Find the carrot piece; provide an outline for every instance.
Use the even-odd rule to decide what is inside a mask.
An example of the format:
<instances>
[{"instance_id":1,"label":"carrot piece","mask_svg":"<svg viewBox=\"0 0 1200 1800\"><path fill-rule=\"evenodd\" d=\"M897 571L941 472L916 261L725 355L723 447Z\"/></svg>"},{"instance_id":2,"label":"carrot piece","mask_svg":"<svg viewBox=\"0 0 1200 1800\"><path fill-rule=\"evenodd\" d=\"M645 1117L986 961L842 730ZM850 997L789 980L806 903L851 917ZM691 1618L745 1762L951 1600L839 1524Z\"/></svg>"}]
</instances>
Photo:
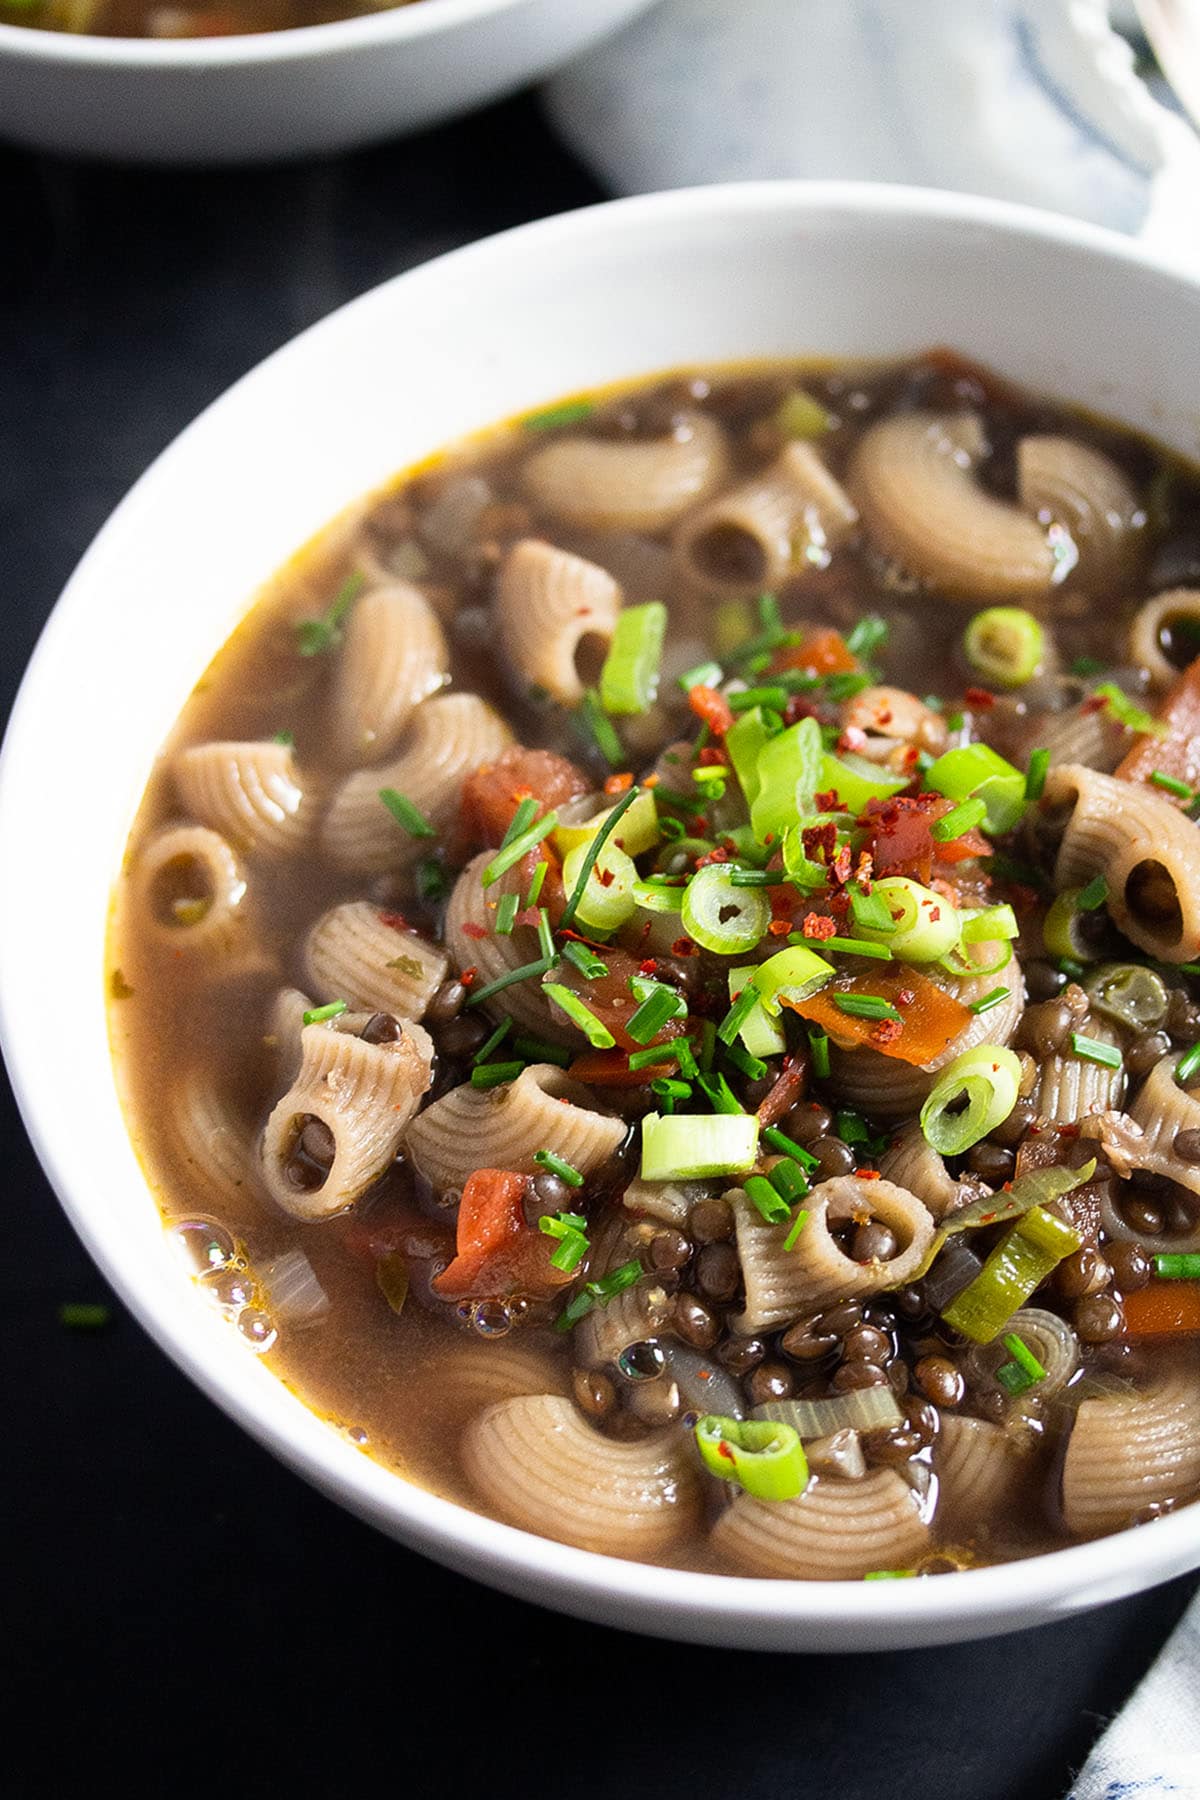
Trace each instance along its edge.
<instances>
[{"instance_id":1,"label":"carrot piece","mask_svg":"<svg viewBox=\"0 0 1200 1800\"><path fill-rule=\"evenodd\" d=\"M690 708L710 729L715 736L722 737L730 729L735 719L728 702L717 690L698 683L688 691L688 703Z\"/></svg>"},{"instance_id":2,"label":"carrot piece","mask_svg":"<svg viewBox=\"0 0 1200 1800\"><path fill-rule=\"evenodd\" d=\"M842 1048L869 1047L915 1066L924 1066L946 1049L972 1019L968 1008L934 983L908 970L902 973L884 973L860 976L825 988L801 1001L784 999L784 1003L811 1022L819 1025ZM834 1004L834 995L876 995L890 1002L903 1015L899 1032L878 1032L879 1020L849 1016Z\"/></svg>"},{"instance_id":3,"label":"carrot piece","mask_svg":"<svg viewBox=\"0 0 1200 1800\"><path fill-rule=\"evenodd\" d=\"M617 1088L633 1088L672 1072L675 1066L669 1045L664 1045L662 1050L663 1062L636 1069L629 1069L627 1054L617 1049L585 1052L574 1059L567 1071L571 1078L587 1085Z\"/></svg>"},{"instance_id":4,"label":"carrot piece","mask_svg":"<svg viewBox=\"0 0 1200 1800\"><path fill-rule=\"evenodd\" d=\"M531 796L538 800L538 816L588 792L591 785L586 776L567 759L549 751L514 745L467 777L463 785L461 811L463 829L470 841L498 847L523 798Z\"/></svg>"},{"instance_id":5,"label":"carrot piece","mask_svg":"<svg viewBox=\"0 0 1200 1800\"><path fill-rule=\"evenodd\" d=\"M1200 1334L1200 1284L1192 1281L1156 1281L1143 1288L1126 1294L1122 1300L1127 1332L1131 1337L1147 1337Z\"/></svg>"},{"instance_id":6,"label":"carrot piece","mask_svg":"<svg viewBox=\"0 0 1200 1800\"><path fill-rule=\"evenodd\" d=\"M793 669L802 670L811 675L820 676L836 673L852 673L859 668L858 662L839 632L831 628L818 628L805 633L801 643L778 653L772 665L772 672L777 673Z\"/></svg>"},{"instance_id":7,"label":"carrot piece","mask_svg":"<svg viewBox=\"0 0 1200 1800\"><path fill-rule=\"evenodd\" d=\"M1147 781L1152 773L1159 772L1184 782L1193 789L1200 787L1200 660L1199 656L1183 672L1163 699L1157 715L1167 728L1167 735L1161 738L1145 733L1138 737L1115 771L1118 778L1129 781Z\"/></svg>"},{"instance_id":8,"label":"carrot piece","mask_svg":"<svg viewBox=\"0 0 1200 1800\"><path fill-rule=\"evenodd\" d=\"M550 1260L554 1246L552 1240L528 1226L524 1213L523 1200L528 1176L509 1171L486 1169L474 1172L464 1186L457 1223L457 1253L453 1261L431 1281L433 1289L444 1298L488 1297L516 1292L545 1296L570 1283L575 1277L554 1268Z\"/></svg>"}]
</instances>

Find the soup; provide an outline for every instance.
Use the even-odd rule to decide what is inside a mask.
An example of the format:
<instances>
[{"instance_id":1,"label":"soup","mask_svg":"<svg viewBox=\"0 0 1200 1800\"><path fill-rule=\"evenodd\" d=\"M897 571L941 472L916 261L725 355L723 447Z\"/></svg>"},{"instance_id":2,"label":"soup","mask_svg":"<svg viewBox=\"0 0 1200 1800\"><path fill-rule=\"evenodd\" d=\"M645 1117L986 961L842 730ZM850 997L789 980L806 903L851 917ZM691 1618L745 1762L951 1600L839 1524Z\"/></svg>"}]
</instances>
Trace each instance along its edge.
<instances>
[{"instance_id":1,"label":"soup","mask_svg":"<svg viewBox=\"0 0 1200 1800\"><path fill-rule=\"evenodd\" d=\"M223 37L306 27L375 13L413 4L417 0L387 0L378 6L367 0L190 0L53 0L0 0L0 23L85 35L121 38L183 39Z\"/></svg>"},{"instance_id":2,"label":"soup","mask_svg":"<svg viewBox=\"0 0 1200 1800\"><path fill-rule=\"evenodd\" d=\"M806 1579L924 1575L1015 1558L1155 1519L1200 1491L1200 510L1194 475L1130 434L1023 394L945 351L902 366L769 365L683 374L566 402L503 427L407 476L332 526L280 576L195 689L148 785L118 886L111 943L111 1037L131 1132L196 1284L283 1380L369 1456L458 1503L591 1551L700 1569Z\"/></svg>"}]
</instances>

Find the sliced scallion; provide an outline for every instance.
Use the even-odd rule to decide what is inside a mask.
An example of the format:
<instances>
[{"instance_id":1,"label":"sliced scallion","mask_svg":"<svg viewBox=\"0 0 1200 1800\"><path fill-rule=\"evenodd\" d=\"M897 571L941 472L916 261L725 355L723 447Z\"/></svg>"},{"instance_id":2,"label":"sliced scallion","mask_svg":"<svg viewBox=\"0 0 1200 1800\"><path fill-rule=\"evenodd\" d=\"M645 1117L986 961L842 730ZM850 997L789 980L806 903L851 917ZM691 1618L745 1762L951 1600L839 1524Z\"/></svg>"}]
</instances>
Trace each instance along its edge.
<instances>
[{"instance_id":1,"label":"sliced scallion","mask_svg":"<svg viewBox=\"0 0 1200 1800\"><path fill-rule=\"evenodd\" d=\"M959 1155L988 1135L1010 1115L1017 1100L1022 1070L1017 1056L1004 1046L983 1044L960 1054L940 1073L920 1112L920 1124L927 1142L941 1155Z\"/></svg>"},{"instance_id":2,"label":"sliced scallion","mask_svg":"<svg viewBox=\"0 0 1200 1800\"><path fill-rule=\"evenodd\" d=\"M569 897L559 922L559 929L564 930L572 924L597 859L606 842L623 816L638 799L642 790L635 786L626 792L608 815L585 847L573 884L569 889ZM628 857L625 858L633 870L631 881L636 878L636 868Z\"/></svg>"},{"instance_id":3,"label":"sliced scallion","mask_svg":"<svg viewBox=\"0 0 1200 1800\"><path fill-rule=\"evenodd\" d=\"M1042 625L1032 614L1022 608L999 606L980 611L970 622L964 636L964 652L973 670L987 681L1006 688L1015 688L1030 682L1045 658L1045 635Z\"/></svg>"},{"instance_id":4,"label":"sliced scallion","mask_svg":"<svg viewBox=\"0 0 1200 1800\"><path fill-rule=\"evenodd\" d=\"M734 1481L757 1500L786 1501L802 1494L809 1480L808 1465L799 1436L793 1427L767 1420L740 1421L716 1415L707 1415L696 1421L695 1438L706 1468L720 1479Z\"/></svg>"},{"instance_id":5,"label":"sliced scallion","mask_svg":"<svg viewBox=\"0 0 1200 1800\"><path fill-rule=\"evenodd\" d=\"M659 669L667 623L667 608L658 601L626 608L619 614L600 678L600 695L603 708L610 714L631 715L644 713L654 701L658 690Z\"/></svg>"},{"instance_id":6,"label":"sliced scallion","mask_svg":"<svg viewBox=\"0 0 1200 1800\"><path fill-rule=\"evenodd\" d=\"M728 1174L740 1174L752 1170L757 1156L759 1124L755 1114L740 1112L732 1113L660 1115L648 1112L642 1119L641 1176L645 1181L699 1179Z\"/></svg>"},{"instance_id":7,"label":"sliced scallion","mask_svg":"<svg viewBox=\"0 0 1200 1800\"><path fill-rule=\"evenodd\" d=\"M731 883L729 872L718 864L711 864L697 871L685 890L681 912L681 922L685 933L705 949L720 955L738 955L752 949L766 933L771 917L770 902L760 890L736 887Z\"/></svg>"}]
</instances>

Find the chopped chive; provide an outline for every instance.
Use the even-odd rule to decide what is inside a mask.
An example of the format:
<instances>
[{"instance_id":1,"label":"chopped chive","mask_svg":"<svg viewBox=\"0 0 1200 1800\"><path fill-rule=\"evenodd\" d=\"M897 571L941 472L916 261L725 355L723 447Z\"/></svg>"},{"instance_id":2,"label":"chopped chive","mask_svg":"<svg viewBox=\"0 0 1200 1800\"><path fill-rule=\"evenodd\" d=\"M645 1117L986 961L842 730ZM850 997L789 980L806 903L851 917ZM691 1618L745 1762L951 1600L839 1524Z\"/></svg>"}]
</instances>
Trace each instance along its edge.
<instances>
[{"instance_id":1,"label":"chopped chive","mask_svg":"<svg viewBox=\"0 0 1200 1800\"><path fill-rule=\"evenodd\" d=\"M1193 790L1188 784L1160 770L1153 770L1148 778L1151 783L1179 798L1190 800L1193 796Z\"/></svg>"},{"instance_id":2,"label":"chopped chive","mask_svg":"<svg viewBox=\"0 0 1200 1800\"><path fill-rule=\"evenodd\" d=\"M681 1075L690 1080L695 1079L699 1071L697 1062L690 1039L683 1036L673 1041L672 1047Z\"/></svg>"},{"instance_id":3,"label":"chopped chive","mask_svg":"<svg viewBox=\"0 0 1200 1800\"><path fill-rule=\"evenodd\" d=\"M570 926L601 850L622 816L640 795L642 790L636 785L632 785L605 818L602 824L589 841L581 862L574 889L569 897L559 922L560 931Z\"/></svg>"},{"instance_id":4,"label":"chopped chive","mask_svg":"<svg viewBox=\"0 0 1200 1800\"><path fill-rule=\"evenodd\" d=\"M865 1122L859 1114L850 1108L838 1108L836 1114L836 1134L847 1144L865 1144L870 1142L871 1135Z\"/></svg>"},{"instance_id":5,"label":"chopped chive","mask_svg":"<svg viewBox=\"0 0 1200 1800\"><path fill-rule=\"evenodd\" d=\"M864 672L838 672L825 677L824 682L825 690L829 698L836 703L841 703L866 690L871 684L871 677Z\"/></svg>"},{"instance_id":6,"label":"chopped chive","mask_svg":"<svg viewBox=\"0 0 1200 1800\"><path fill-rule=\"evenodd\" d=\"M692 1088L689 1082L670 1077L659 1077L650 1082L651 1091L661 1098L674 1100L685 1100L691 1098Z\"/></svg>"},{"instance_id":7,"label":"chopped chive","mask_svg":"<svg viewBox=\"0 0 1200 1800\"><path fill-rule=\"evenodd\" d=\"M902 1569L900 1570L880 1570L870 1571L865 1574L863 1579L868 1581L877 1580L886 1580L915 1578L917 1571L910 1569Z\"/></svg>"},{"instance_id":8,"label":"chopped chive","mask_svg":"<svg viewBox=\"0 0 1200 1800\"><path fill-rule=\"evenodd\" d=\"M515 984L547 974L552 966L544 957L507 972L477 991L471 993L466 1003L469 1006L474 1006Z\"/></svg>"},{"instance_id":9,"label":"chopped chive","mask_svg":"<svg viewBox=\"0 0 1200 1800\"><path fill-rule=\"evenodd\" d=\"M965 721L963 711L957 710L946 715L946 724L949 732L956 733L962 730Z\"/></svg>"},{"instance_id":10,"label":"chopped chive","mask_svg":"<svg viewBox=\"0 0 1200 1800\"><path fill-rule=\"evenodd\" d=\"M1010 989L1004 985L992 990L978 1000L968 1005L968 1010L977 1015L987 1012L1000 1003L1010 995Z\"/></svg>"},{"instance_id":11,"label":"chopped chive","mask_svg":"<svg viewBox=\"0 0 1200 1800\"><path fill-rule=\"evenodd\" d=\"M736 1098L724 1076L717 1074L701 1074L697 1076L699 1086L709 1100L715 1112L725 1114L742 1114L745 1110Z\"/></svg>"},{"instance_id":12,"label":"chopped chive","mask_svg":"<svg viewBox=\"0 0 1200 1800\"><path fill-rule=\"evenodd\" d=\"M358 570L349 575L326 612L320 617L297 622L294 627L299 654L304 657L313 657L335 648L341 641L341 624L365 583L365 576Z\"/></svg>"},{"instance_id":13,"label":"chopped chive","mask_svg":"<svg viewBox=\"0 0 1200 1800\"><path fill-rule=\"evenodd\" d=\"M58 1321L63 1328L71 1330L98 1330L109 1324L112 1316L110 1307L103 1303L69 1302L58 1306Z\"/></svg>"},{"instance_id":14,"label":"chopped chive","mask_svg":"<svg viewBox=\"0 0 1200 1800\"><path fill-rule=\"evenodd\" d=\"M813 1064L813 1072L816 1078L821 1080L828 1079L830 1074L829 1038L824 1032L812 1031L808 1035Z\"/></svg>"},{"instance_id":15,"label":"chopped chive","mask_svg":"<svg viewBox=\"0 0 1200 1800\"><path fill-rule=\"evenodd\" d=\"M959 838L986 819L987 811L985 801L976 797L962 802L941 818L935 821L930 828L931 835L937 842L947 842Z\"/></svg>"},{"instance_id":16,"label":"chopped chive","mask_svg":"<svg viewBox=\"0 0 1200 1800\"><path fill-rule=\"evenodd\" d=\"M494 929L495 935L510 936L513 930L519 905L518 895L513 891L501 896L497 906Z\"/></svg>"},{"instance_id":17,"label":"chopped chive","mask_svg":"<svg viewBox=\"0 0 1200 1800\"><path fill-rule=\"evenodd\" d=\"M280 730L274 734L271 740L274 744L290 748L294 747L295 740L293 735L290 731L284 730Z\"/></svg>"},{"instance_id":18,"label":"chopped chive","mask_svg":"<svg viewBox=\"0 0 1200 1800\"><path fill-rule=\"evenodd\" d=\"M682 837L685 833L686 828L680 820L664 815L658 821L661 836L673 841Z\"/></svg>"},{"instance_id":19,"label":"chopped chive","mask_svg":"<svg viewBox=\"0 0 1200 1800\"><path fill-rule=\"evenodd\" d=\"M1200 1069L1200 1043L1197 1043L1185 1052L1176 1067L1175 1078L1178 1085L1184 1086L1189 1084L1192 1078Z\"/></svg>"},{"instance_id":20,"label":"chopped chive","mask_svg":"<svg viewBox=\"0 0 1200 1800\"><path fill-rule=\"evenodd\" d=\"M556 959L556 950L552 931L547 910L543 908L538 911L538 922L537 929L540 949L544 958L551 961Z\"/></svg>"},{"instance_id":21,"label":"chopped chive","mask_svg":"<svg viewBox=\"0 0 1200 1800\"><path fill-rule=\"evenodd\" d=\"M449 883L446 872L436 858L428 857L421 859L416 868L416 884L419 897L427 903L433 903L443 898L449 890Z\"/></svg>"},{"instance_id":22,"label":"chopped chive","mask_svg":"<svg viewBox=\"0 0 1200 1800\"><path fill-rule=\"evenodd\" d=\"M755 686L726 696L731 711L736 714L750 710L757 706L764 706L782 712L787 700L787 690L781 685Z\"/></svg>"},{"instance_id":23,"label":"chopped chive","mask_svg":"<svg viewBox=\"0 0 1200 1800\"><path fill-rule=\"evenodd\" d=\"M775 871L735 868L729 872L730 885L737 887L780 887L788 884L788 877L781 871Z\"/></svg>"},{"instance_id":24,"label":"chopped chive","mask_svg":"<svg viewBox=\"0 0 1200 1800\"><path fill-rule=\"evenodd\" d=\"M864 956L880 960L892 960L893 953L887 945L876 944L869 941L834 936L820 942L822 950L833 953Z\"/></svg>"},{"instance_id":25,"label":"chopped chive","mask_svg":"<svg viewBox=\"0 0 1200 1800\"><path fill-rule=\"evenodd\" d=\"M768 1073L768 1066L764 1061L748 1052L741 1044L735 1041L724 1047L723 1053L729 1062L750 1080L760 1080Z\"/></svg>"},{"instance_id":26,"label":"chopped chive","mask_svg":"<svg viewBox=\"0 0 1200 1800\"><path fill-rule=\"evenodd\" d=\"M1009 1333L1003 1336L1003 1344L1008 1353L1035 1382L1045 1378L1047 1372L1034 1353L1016 1333Z\"/></svg>"},{"instance_id":27,"label":"chopped chive","mask_svg":"<svg viewBox=\"0 0 1200 1800\"><path fill-rule=\"evenodd\" d=\"M1093 690L1093 698L1103 701L1109 714L1120 724L1128 729L1141 734L1163 737L1167 735L1167 727L1133 702L1116 684L1111 682L1101 684Z\"/></svg>"},{"instance_id":28,"label":"chopped chive","mask_svg":"<svg viewBox=\"0 0 1200 1800\"><path fill-rule=\"evenodd\" d=\"M595 1301L585 1288L582 1292L573 1297L555 1322L556 1331L564 1332L570 1329L593 1309Z\"/></svg>"},{"instance_id":29,"label":"chopped chive","mask_svg":"<svg viewBox=\"0 0 1200 1800\"><path fill-rule=\"evenodd\" d=\"M543 983L542 992L554 1002L583 1033L594 1048L610 1048L615 1046L615 1037L575 993L565 986L555 983Z\"/></svg>"},{"instance_id":30,"label":"chopped chive","mask_svg":"<svg viewBox=\"0 0 1200 1800\"><path fill-rule=\"evenodd\" d=\"M789 1205L809 1193L810 1185L805 1174L796 1163L788 1159L783 1159L774 1166L768 1177L777 1191Z\"/></svg>"},{"instance_id":31,"label":"chopped chive","mask_svg":"<svg viewBox=\"0 0 1200 1800\"><path fill-rule=\"evenodd\" d=\"M766 1224L777 1225L790 1218L790 1208L787 1202L767 1178L757 1175L750 1175L744 1179L743 1190Z\"/></svg>"},{"instance_id":32,"label":"chopped chive","mask_svg":"<svg viewBox=\"0 0 1200 1800\"><path fill-rule=\"evenodd\" d=\"M860 660L867 660L886 643L889 633L889 626L886 620L877 615L869 614L860 618L847 637L846 644L851 654Z\"/></svg>"},{"instance_id":33,"label":"chopped chive","mask_svg":"<svg viewBox=\"0 0 1200 1800\"><path fill-rule=\"evenodd\" d=\"M732 1044L737 1038L741 1028L759 1001L759 993L748 981L746 986L742 989L717 1028L717 1037L724 1045Z\"/></svg>"},{"instance_id":34,"label":"chopped chive","mask_svg":"<svg viewBox=\"0 0 1200 1800\"><path fill-rule=\"evenodd\" d=\"M850 911L855 923L863 928L872 929L887 933L895 933L898 922L893 918L890 910L880 895L872 890L864 893L856 888L851 890Z\"/></svg>"},{"instance_id":35,"label":"chopped chive","mask_svg":"<svg viewBox=\"0 0 1200 1800\"><path fill-rule=\"evenodd\" d=\"M537 816L540 801L528 795L521 799L506 830L499 846L501 850L507 849L510 844L533 824Z\"/></svg>"},{"instance_id":36,"label":"chopped chive","mask_svg":"<svg viewBox=\"0 0 1200 1800\"><path fill-rule=\"evenodd\" d=\"M1200 1254L1192 1253L1156 1254L1154 1261L1157 1274L1161 1278L1170 1280L1179 1279L1200 1279Z\"/></svg>"},{"instance_id":37,"label":"chopped chive","mask_svg":"<svg viewBox=\"0 0 1200 1800\"><path fill-rule=\"evenodd\" d=\"M565 1047L548 1043L539 1039L519 1036L513 1039L513 1049L518 1055L530 1062L549 1063L566 1068L572 1060L572 1052Z\"/></svg>"},{"instance_id":38,"label":"chopped chive","mask_svg":"<svg viewBox=\"0 0 1200 1800\"><path fill-rule=\"evenodd\" d=\"M473 1067L471 1075L471 1085L477 1089L487 1089L510 1082L520 1074L525 1065L520 1060L512 1060Z\"/></svg>"},{"instance_id":39,"label":"chopped chive","mask_svg":"<svg viewBox=\"0 0 1200 1800\"><path fill-rule=\"evenodd\" d=\"M1034 801L1040 799L1043 793L1050 762L1050 749L1042 747L1033 750L1030 755L1027 769L1025 793L1027 800Z\"/></svg>"},{"instance_id":40,"label":"chopped chive","mask_svg":"<svg viewBox=\"0 0 1200 1800\"><path fill-rule=\"evenodd\" d=\"M506 1036L511 1028L512 1022L511 1018L506 1017L494 1030L476 1053L472 1059L473 1063L477 1065L487 1062L492 1053L500 1044Z\"/></svg>"},{"instance_id":41,"label":"chopped chive","mask_svg":"<svg viewBox=\"0 0 1200 1800\"><path fill-rule=\"evenodd\" d=\"M678 685L686 693L696 686L715 688L724 680L722 668L714 661L707 661L687 670L678 677Z\"/></svg>"},{"instance_id":42,"label":"chopped chive","mask_svg":"<svg viewBox=\"0 0 1200 1800\"><path fill-rule=\"evenodd\" d=\"M583 1187L585 1177L572 1165L549 1150L540 1149L533 1154L533 1161L540 1167L557 1176L572 1187Z\"/></svg>"},{"instance_id":43,"label":"chopped chive","mask_svg":"<svg viewBox=\"0 0 1200 1800\"><path fill-rule=\"evenodd\" d=\"M677 1060L674 1043L653 1046L631 1053L628 1059L628 1067L634 1071L657 1065L665 1066Z\"/></svg>"},{"instance_id":44,"label":"chopped chive","mask_svg":"<svg viewBox=\"0 0 1200 1800\"><path fill-rule=\"evenodd\" d=\"M595 410L595 402L589 399L577 399L565 401L526 415L521 420L522 429L531 432L550 431L580 423L591 417Z\"/></svg>"},{"instance_id":45,"label":"chopped chive","mask_svg":"<svg viewBox=\"0 0 1200 1800\"><path fill-rule=\"evenodd\" d=\"M604 1305L617 1294L635 1283L644 1273L642 1265L636 1258L614 1270L599 1280L587 1283L581 1293L574 1296L556 1322L556 1328L561 1331L569 1329L597 1305Z\"/></svg>"},{"instance_id":46,"label":"chopped chive","mask_svg":"<svg viewBox=\"0 0 1200 1800\"><path fill-rule=\"evenodd\" d=\"M819 1165L819 1159L776 1127L765 1127L761 1133L763 1141L779 1154L791 1158L807 1170L816 1169Z\"/></svg>"},{"instance_id":47,"label":"chopped chive","mask_svg":"<svg viewBox=\"0 0 1200 1800\"><path fill-rule=\"evenodd\" d=\"M891 1020L903 1022L901 1013L883 996L836 993L831 996L834 1005L841 1011L849 1016L877 1020Z\"/></svg>"},{"instance_id":48,"label":"chopped chive","mask_svg":"<svg viewBox=\"0 0 1200 1800\"><path fill-rule=\"evenodd\" d=\"M325 1022L339 1016L348 1010L348 1002L344 999L339 999L306 1011L302 1015L302 1023L306 1026Z\"/></svg>"},{"instance_id":49,"label":"chopped chive","mask_svg":"<svg viewBox=\"0 0 1200 1800\"><path fill-rule=\"evenodd\" d=\"M1117 1047L1073 1031L1070 1039L1073 1052L1076 1056L1113 1069L1121 1069L1123 1060L1121 1052Z\"/></svg>"},{"instance_id":50,"label":"chopped chive","mask_svg":"<svg viewBox=\"0 0 1200 1800\"><path fill-rule=\"evenodd\" d=\"M482 872L482 887L489 887L547 837L558 825L557 812L550 811L504 845Z\"/></svg>"},{"instance_id":51,"label":"chopped chive","mask_svg":"<svg viewBox=\"0 0 1200 1800\"><path fill-rule=\"evenodd\" d=\"M1099 909L1109 898L1109 887L1105 877L1100 874L1090 880L1076 895L1075 905L1078 910L1091 911Z\"/></svg>"},{"instance_id":52,"label":"chopped chive","mask_svg":"<svg viewBox=\"0 0 1200 1800\"><path fill-rule=\"evenodd\" d=\"M569 963L587 980L601 979L609 973L608 966L588 945L573 939L567 941L561 948L561 958Z\"/></svg>"},{"instance_id":53,"label":"chopped chive","mask_svg":"<svg viewBox=\"0 0 1200 1800\"><path fill-rule=\"evenodd\" d=\"M549 865L544 859L538 863L531 881L529 890L524 903L526 908L536 907L549 869Z\"/></svg>"},{"instance_id":54,"label":"chopped chive","mask_svg":"<svg viewBox=\"0 0 1200 1800\"><path fill-rule=\"evenodd\" d=\"M589 1249L589 1241L583 1233L576 1231L566 1233L550 1256L551 1265L566 1273L572 1273L578 1266ZM545 1224L544 1218L540 1223Z\"/></svg>"},{"instance_id":55,"label":"chopped chive","mask_svg":"<svg viewBox=\"0 0 1200 1800\"><path fill-rule=\"evenodd\" d=\"M783 1242L783 1249L785 1253L793 1250L808 1219L809 1213L807 1209L800 1208L794 1215L791 1226Z\"/></svg>"},{"instance_id":56,"label":"chopped chive","mask_svg":"<svg viewBox=\"0 0 1200 1800\"><path fill-rule=\"evenodd\" d=\"M437 837L437 830L415 804L406 796L388 786L378 791L378 797L398 825L412 837L420 839L428 839Z\"/></svg>"},{"instance_id":57,"label":"chopped chive","mask_svg":"<svg viewBox=\"0 0 1200 1800\"><path fill-rule=\"evenodd\" d=\"M576 718L601 754L613 769L620 769L625 759L621 742L610 720L603 710L596 690L588 688L576 712Z\"/></svg>"},{"instance_id":58,"label":"chopped chive","mask_svg":"<svg viewBox=\"0 0 1200 1800\"><path fill-rule=\"evenodd\" d=\"M1009 1395L1015 1397L1026 1391L1034 1385L1037 1378L1033 1376L1014 1359L1000 1365L996 1370L996 1379Z\"/></svg>"},{"instance_id":59,"label":"chopped chive","mask_svg":"<svg viewBox=\"0 0 1200 1800\"><path fill-rule=\"evenodd\" d=\"M626 1024L626 1031L636 1044L648 1044L668 1020L677 1017L680 997L673 989L658 986L639 1006Z\"/></svg>"}]
</instances>

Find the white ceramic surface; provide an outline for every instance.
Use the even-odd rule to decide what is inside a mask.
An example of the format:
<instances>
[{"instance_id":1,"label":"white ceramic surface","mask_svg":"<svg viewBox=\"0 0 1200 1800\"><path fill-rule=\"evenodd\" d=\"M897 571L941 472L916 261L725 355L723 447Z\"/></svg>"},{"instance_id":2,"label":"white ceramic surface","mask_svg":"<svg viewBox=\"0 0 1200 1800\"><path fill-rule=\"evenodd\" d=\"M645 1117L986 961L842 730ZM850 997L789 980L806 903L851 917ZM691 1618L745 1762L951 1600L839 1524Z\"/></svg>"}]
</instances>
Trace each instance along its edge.
<instances>
[{"instance_id":1,"label":"white ceramic surface","mask_svg":"<svg viewBox=\"0 0 1200 1800\"><path fill-rule=\"evenodd\" d=\"M300 30L190 41L111 39L53 33L0 24L0 137L62 152L185 164L253 161L328 153L419 129L493 100L546 73L646 7L651 0L422 0L421 4Z\"/></svg>"},{"instance_id":2,"label":"white ceramic surface","mask_svg":"<svg viewBox=\"0 0 1200 1800\"><path fill-rule=\"evenodd\" d=\"M1014 1565L917 1582L797 1584L705 1576L618 1562L525 1535L406 1485L304 1409L193 1289L169 1249L119 1111L108 1055L102 970L109 888L154 754L196 678L272 571L324 521L374 484L457 436L582 387L681 364L762 355L899 353L946 342L1058 397L1077 399L1200 456L1200 287L1120 238L1043 214L903 189L763 183L642 198L550 220L452 254L368 294L287 346L206 411L141 479L90 548L50 619L16 705L0 764L0 1027L17 1096L41 1159L81 1237L126 1303L176 1362L231 1415L319 1488L406 1543L499 1587L579 1614L662 1634L742 1646L842 1649L915 1645L1000 1631L1088 1608L1200 1565L1200 1505L1133 1532ZM195 532L197 495L220 531Z\"/></svg>"}]
</instances>

